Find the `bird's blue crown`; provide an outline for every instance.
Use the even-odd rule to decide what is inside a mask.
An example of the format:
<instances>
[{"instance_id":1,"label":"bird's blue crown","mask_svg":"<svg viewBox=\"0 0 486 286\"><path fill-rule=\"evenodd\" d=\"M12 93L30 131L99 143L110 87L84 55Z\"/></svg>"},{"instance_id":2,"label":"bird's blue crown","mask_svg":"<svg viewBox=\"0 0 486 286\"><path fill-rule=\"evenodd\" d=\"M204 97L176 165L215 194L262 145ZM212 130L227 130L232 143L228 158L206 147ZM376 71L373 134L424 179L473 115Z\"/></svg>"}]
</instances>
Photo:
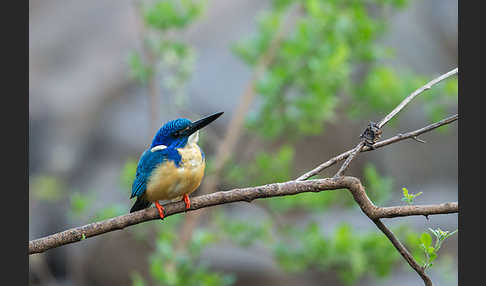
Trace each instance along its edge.
<instances>
[{"instance_id":1,"label":"bird's blue crown","mask_svg":"<svg viewBox=\"0 0 486 286\"><path fill-rule=\"evenodd\" d=\"M150 147L151 148L160 145L164 145L170 148L181 148L186 145L188 140L188 136L178 136L178 132L182 131L189 127L192 122L189 119L183 118L173 120L169 121L162 126L158 131L155 136Z\"/></svg>"}]
</instances>

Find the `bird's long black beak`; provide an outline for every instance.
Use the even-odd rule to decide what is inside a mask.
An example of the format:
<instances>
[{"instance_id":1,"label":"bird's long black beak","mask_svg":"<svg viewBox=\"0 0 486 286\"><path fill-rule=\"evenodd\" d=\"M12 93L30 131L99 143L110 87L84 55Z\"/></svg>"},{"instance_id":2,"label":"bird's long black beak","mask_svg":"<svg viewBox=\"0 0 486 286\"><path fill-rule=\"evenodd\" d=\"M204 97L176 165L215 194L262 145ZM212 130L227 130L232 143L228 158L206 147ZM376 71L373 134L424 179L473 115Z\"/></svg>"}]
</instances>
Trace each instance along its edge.
<instances>
[{"instance_id":1,"label":"bird's long black beak","mask_svg":"<svg viewBox=\"0 0 486 286\"><path fill-rule=\"evenodd\" d=\"M214 114L196 121L192 123L191 124L187 129L183 131L183 136L189 136L198 130L201 129L209 124L215 120L223 114L225 112L220 112L215 114Z\"/></svg>"}]
</instances>

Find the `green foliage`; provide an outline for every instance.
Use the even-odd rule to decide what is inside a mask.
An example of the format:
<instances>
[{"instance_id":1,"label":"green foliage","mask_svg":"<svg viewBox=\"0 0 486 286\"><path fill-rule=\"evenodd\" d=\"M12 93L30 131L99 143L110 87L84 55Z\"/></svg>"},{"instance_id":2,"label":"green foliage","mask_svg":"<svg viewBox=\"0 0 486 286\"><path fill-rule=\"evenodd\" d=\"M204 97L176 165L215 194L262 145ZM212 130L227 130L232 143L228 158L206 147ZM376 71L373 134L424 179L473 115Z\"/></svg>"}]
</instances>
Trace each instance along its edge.
<instances>
[{"instance_id":1,"label":"green foliage","mask_svg":"<svg viewBox=\"0 0 486 286\"><path fill-rule=\"evenodd\" d=\"M270 138L281 136L284 132L288 135L315 134L322 132L323 122L333 119L335 108L338 102L337 94L348 89L353 62L372 57L374 49L373 42L383 30L383 23L371 18L367 13L364 3L345 3L337 1L310 1L300 2L304 11L297 20L295 27L283 40L277 52L275 61L266 71L265 75L257 84L256 88L262 100L260 110L249 119L249 126L265 137ZM284 20L286 13L293 8L292 1L274 1L272 9L261 15L258 24L258 33L248 40L240 42L234 46L233 51L248 64L254 65L268 47L274 36Z\"/></svg>"},{"instance_id":2,"label":"green foliage","mask_svg":"<svg viewBox=\"0 0 486 286\"><path fill-rule=\"evenodd\" d=\"M113 203L109 204L106 202L98 202L99 193L95 190L90 190L88 191L75 191L70 193L69 198L70 205L68 213L68 217L73 220L77 220L82 219L84 222L88 220L93 222L110 218L125 214L129 208L129 200L124 203ZM124 197L129 197L132 182L136 172L137 162L132 159L128 159L121 168L119 180L122 193Z\"/></svg>"},{"instance_id":3,"label":"green foliage","mask_svg":"<svg viewBox=\"0 0 486 286\"><path fill-rule=\"evenodd\" d=\"M142 277L139 273L135 272L131 274L132 281L132 285L135 286L145 286L147 285Z\"/></svg>"},{"instance_id":4,"label":"green foliage","mask_svg":"<svg viewBox=\"0 0 486 286\"><path fill-rule=\"evenodd\" d=\"M357 112L353 109L361 109L365 108L369 111L374 110L391 110L415 88L419 86L411 86L403 77L395 73L391 68L383 66L374 66L367 75L360 86L357 86L355 94L356 104L352 108L352 112ZM410 78L412 82L415 78ZM362 115L362 111L357 111L361 113Z\"/></svg>"},{"instance_id":5,"label":"green foliage","mask_svg":"<svg viewBox=\"0 0 486 286\"><path fill-rule=\"evenodd\" d=\"M240 246L244 247L248 247L257 241L262 242L267 242L271 240L271 235L269 231L272 227L272 221L258 221L240 220L226 217L221 211L215 215L214 223L215 222L218 230L217 234L218 234L220 238L225 238L235 243Z\"/></svg>"},{"instance_id":6,"label":"green foliage","mask_svg":"<svg viewBox=\"0 0 486 286\"><path fill-rule=\"evenodd\" d=\"M143 84L147 83L149 79L153 74L153 68L149 65L145 63L144 62L141 56L138 52L133 51L129 54L128 59L128 63L130 68L129 73L130 71L130 76L137 81Z\"/></svg>"},{"instance_id":7,"label":"green foliage","mask_svg":"<svg viewBox=\"0 0 486 286\"><path fill-rule=\"evenodd\" d=\"M443 82L439 83L435 86L430 91L424 92L422 96L424 103L424 109L430 120L435 122L440 120L447 116L448 111L451 107L452 104L457 104L458 84L457 78L453 78L455 79L450 79ZM447 130L447 126L443 126L437 129L440 131L444 131Z\"/></svg>"},{"instance_id":8,"label":"green foliage","mask_svg":"<svg viewBox=\"0 0 486 286\"><path fill-rule=\"evenodd\" d=\"M439 249L443 241L451 236L457 232L458 230L453 231L451 232L447 231L443 231L439 228L435 230L429 228L429 229L434 235L436 239L435 248L437 250Z\"/></svg>"},{"instance_id":9,"label":"green foliage","mask_svg":"<svg viewBox=\"0 0 486 286\"><path fill-rule=\"evenodd\" d=\"M203 249L213 243L217 242L217 237L211 232L207 230L198 229L191 238L187 253L183 253L175 251L174 246L179 238L178 235L178 228L180 227L181 217L167 217L164 221L163 227L161 226L157 232L155 252L148 258L151 277L157 284L169 286L189 285L222 286L230 285L234 282L234 278L230 275L215 272L210 270L208 266L202 261L199 258ZM133 286L136 283L146 283L141 277L134 273Z\"/></svg>"},{"instance_id":10,"label":"green foliage","mask_svg":"<svg viewBox=\"0 0 486 286\"><path fill-rule=\"evenodd\" d=\"M376 0L374 1L376 4L383 5L391 5L395 7L396 8L404 8L408 4L408 0Z\"/></svg>"},{"instance_id":11,"label":"green foliage","mask_svg":"<svg viewBox=\"0 0 486 286\"><path fill-rule=\"evenodd\" d=\"M262 151L257 153L253 162L245 165L234 165L230 167L225 175L228 181L230 181L236 184L246 184L250 183L257 185L265 184L275 182L281 182L289 180L291 177L291 172L294 156L294 149L288 145L283 145L279 150L273 153L269 153Z\"/></svg>"},{"instance_id":12,"label":"green foliage","mask_svg":"<svg viewBox=\"0 0 486 286\"><path fill-rule=\"evenodd\" d=\"M378 277L383 277L389 273L394 262L399 259L399 255L396 251L391 243L381 234L374 231L366 234L356 233L348 224L341 224L332 235L324 236L316 223L311 223L307 227L300 231L296 228L292 228L286 232L287 237L292 237L294 241L290 243L287 241L281 241L274 246L274 254L277 261L283 269L290 272L294 272L312 269L324 271L328 269L335 269L341 281L348 285L354 284L359 279L368 274L373 274Z\"/></svg>"},{"instance_id":13,"label":"green foliage","mask_svg":"<svg viewBox=\"0 0 486 286\"><path fill-rule=\"evenodd\" d=\"M316 193L302 193L298 195L294 196L276 197L266 200L265 202L272 210L280 212L287 212L293 210L304 210L308 212L320 212L324 211L329 207L333 205L341 205L346 204L351 201L348 199L350 198L345 196L346 190L337 190L333 191L327 191Z\"/></svg>"},{"instance_id":14,"label":"green foliage","mask_svg":"<svg viewBox=\"0 0 486 286\"><path fill-rule=\"evenodd\" d=\"M457 230L451 232L447 231L443 231L439 228L435 230L429 228L429 231L433 233L435 238L435 243L436 244L432 245L432 239L431 235L425 232L421 234L420 239L420 247L422 248L425 259L421 261L423 261L423 267L426 269L430 268L433 265L433 261L437 258L437 253L441 246L444 240L448 238L457 232Z\"/></svg>"},{"instance_id":15,"label":"green foliage","mask_svg":"<svg viewBox=\"0 0 486 286\"><path fill-rule=\"evenodd\" d=\"M206 1L189 0L157 0L142 6L142 16L145 26L149 30L144 37L144 49L145 59L137 52L132 52L128 58L128 62L130 69L130 75L141 84L147 84L155 79L158 75L163 74L162 85L165 88L174 96L169 99L173 100L172 104L178 107L184 106L187 102L183 89L188 79L192 74L196 57L194 49L185 44L172 39L169 33L171 31L186 28L202 14L206 5Z\"/></svg>"},{"instance_id":16,"label":"green foliage","mask_svg":"<svg viewBox=\"0 0 486 286\"><path fill-rule=\"evenodd\" d=\"M144 19L146 24L156 29L164 31L170 29L180 29L185 27L201 14L204 8L203 1L183 0L159 0L144 8Z\"/></svg>"},{"instance_id":17,"label":"green foliage","mask_svg":"<svg viewBox=\"0 0 486 286\"><path fill-rule=\"evenodd\" d=\"M83 194L79 192L74 192L70 197L70 211L71 215L75 217L79 217L87 211L92 203L93 202L93 198L91 196Z\"/></svg>"},{"instance_id":18,"label":"green foliage","mask_svg":"<svg viewBox=\"0 0 486 286\"><path fill-rule=\"evenodd\" d=\"M128 159L123 166L121 171L120 180L120 185L124 191L128 189L129 190L131 190L132 184L135 177L138 163L136 160L132 159Z\"/></svg>"},{"instance_id":19,"label":"green foliage","mask_svg":"<svg viewBox=\"0 0 486 286\"><path fill-rule=\"evenodd\" d=\"M296 5L300 5L303 12L297 16L295 27L286 34L276 52L275 59L267 69L263 77L258 80L256 87L260 100L259 109L248 117L248 125L250 129L268 139L297 137L321 133L325 122L331 122L335 117L335 110L344 94L349 94L353 99L348 114L355 116L361 116L378 111L389 111L414 90L426 83L423 77L404 72L398 73L381 62L392 57L392 50L377 44L377 40L385 33L385 20L380 14L373 16L368 11L368 3L360 1L287 1L273 1L271 9L262 13L258 19L257 33L245 40L237 42L232 48L233 52L246 63L253 66L262 57L285 20L290 10ZM436 95L443 93L439 90L428 91L429 96L420 96L425 103L426 111L430 118L435 119L443 114L450 101L438 102ZM392 1L379 0L370 2L387 8L402 8L407 2L402 0ZM353 80L356 64L365 65L367 69L362 79ZM458 94L452 85L445 90L450 94Z\"/></svg>"},{"instance_id":20,"label":"green foliage","mask_svg":"<svg viewBox=\"0 0 486 286\"><path fill-rule=\"evenodd\" d=\"M405 187L402 188L403 194L403 196L401 200L406 202L410 205L413 204L415 198L421 195L424 192L420 192L416 194L410 193L409 192Z\"/></svg>"},{"instance_id":21,"label":"green foliage","mask_svg":"<svg viewBox=\"0 0 486 286\"><path fill-rule=\"evenodd\" d=\"M41 175L32 178L30 185L30 193L35 199L46 202L50 203L54 203L59 201L64 195L63 190L63 184L59 180L51 176Z\"/></svg>"},{"instance_id":22,"label":"green foliage","mask_svg":"<svg viewBox=\"0 0 486 286\"><path fill-rule=\"evenodd\" d=\"M371 163L367 163L364 168L364 184L368 194L371 200L375 202L376 204L380 205L386 202L390 199L392 191L393 183L393 179L389 177L384 177L379 174L376 169Z\"/></svg>"},{"instance_id":23,"label":"green foliage","mask_svg":"<svg viewBox=\"0 0 486 286\"><path fill-rule=\"evenodd\" d=\"M354 100L348 114L354 117L365 115L377 110L391 111L397 105L407 96L430 81L430 77L419 76L405 71L398 73L389 67L381 65L375 65L369 71L361 84L357 85L355 91L353 92ZM445 117L447 108L457 99L457 79L448 79L447 84L443 83L436 84L431 90L426 91L417 98L424 107L424 111L431 121L437 121Z\"/></svg>"},{"instance_id":24,"label":"green foliage","mask_svg":"<svg viewBox=\"0 0 486 286\"><path fill-rule=\"evenodd\" d=\"M114 203L102 208L97 211L96 211L91 220L92 221L98 221L107 219L122 215L127 213L128 208L126 204L124 204Z\"/></svg>"}]
</instances>

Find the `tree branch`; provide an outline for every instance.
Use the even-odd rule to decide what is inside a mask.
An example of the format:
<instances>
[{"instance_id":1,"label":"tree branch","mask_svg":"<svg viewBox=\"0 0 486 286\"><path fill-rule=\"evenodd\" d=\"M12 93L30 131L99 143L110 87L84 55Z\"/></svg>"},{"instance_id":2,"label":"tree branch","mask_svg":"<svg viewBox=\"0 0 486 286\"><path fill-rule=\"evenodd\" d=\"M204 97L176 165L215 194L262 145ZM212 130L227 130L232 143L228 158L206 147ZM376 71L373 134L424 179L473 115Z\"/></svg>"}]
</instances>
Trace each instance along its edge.
<instances>
[{"instance_id":1,"label":"tree branch","mask_svg":"<svg viewBox=\"0 0 486 286\"><path fill-rule=\"evenodd\" d=\"M429 89L434 85L447 78L457 73L459 68L457 68L445 74L444 74L433 80L427 83L427 84L416 90L402 101L399 105L382 119L376 126L377 129L380 129L400 111L418 95ZM365 145L365 139L362 139L349 155L339 170L335 175L335 177L342 176L348 167L350 163L361 150ZM414 139L420 142L415 135Z\"/></svg>"},{"instance_id":2,"label":"tree branch","mask_svg":"<svg viewBox=\"0 0 486 286\"><path fill-rule=\"evenodd\" d=\"M416 90L406 98L393 110L378 123L378 127L381 128L399 112L413 99L418 95L431 88L431 87L445 79L449 78L449 77L458 73L458 68L455 68L447 73L440 76L427 83L427 84Z\"/></svg>"},{"instance_id":3,"label":"tree branch","mask_svg":"<svg viewBox=\"0 0 486 286\"><path fill-rule=\"evenodd\" d=\"M426 216L430 215L443 214L454 213L458 212L458 202L449 202L441 204L433 205L415 205L392 207L381 207L376 210L372 218L391 218L407 216L421 215Z\"/></svg>"},{"instance_id":4,"label":"tree branch","mask_svg":"<svg viewBox=\"0 0 486 286\"><path fill-rule=\"evenodd\" d=\"M371 147L365 146L362 148L361 152L369 151L383 147L403 140L412 138L420 135L435 129L441 126L446 125L458 120L458 114L451 116L446 118L442 120L419 129L406 133L397 135L388 139L380 141L372 145ZM313 176L318 174L325 169L347 158L355 149L355 148L347 151L326 161L310 171L302 175L295 180L299 181L305 180Z\"/></svg>"},{"instance_id":5,"label":"tree branch","mask_svg":"<svg viewBox=\"0 0 486 286\"><path fill-rule=\"evenodd\" d=\"M355 148L351 150L350 154L348 155L346 160L338 171L335 175L334 177L338 177L343 175L345 170L347 169L350 163L358 153L360 153L365 143L365 142L363 139Z\"/></svg>"},{"instance_id":6,"label":"tree branch","mask_svg":"<svg viewBox=\"0 0 486 286\"><path fill-rule=\"evenodd\" d=\"M442 75L416 90L406 98L393 110L387 115L377 124L371 122L367 130L361 135L362 139L355 148L351 150L346 160L335 175L334 178L342 176L351 162L362 149L365 145L373 144L378 138L381 133L381 128L418 95L429 89L434 85L458 72L458 68L457 68L447 73ZM364 201L360 203L355 196L356 201L367 215L388 238L399 252L424 281L426 286L432 286L432 282L429 277L425 274L425 269L421 268L405 248L394 235L379 219L380 216L376 213L367 211L362 207L368 203ZM411 208L403 212L404 215L411 215L404 213L409 213L418 210ZM425 143L424 141L418 139L416 135L410 137L418 142ZM434 206L433 210L440 210L439 206ZM363 191L365 198L362 199L369 199ZM446 208L451 205L447 205Z\"/></svg>"},{"instance_id":7,"label":"tree branch","mask_svg":"<svg viewBox=\"0 0 486 286\"><path fill-rule=\"evenodd\" d=\"M412 208L408 206L400 206L384 208L376 207L368 198L358 178L342 176L342 177L303 181L291 181L260 186L222 191L191 198L191 208L187 211L192 211L217 205L243 201L250 202L256 199L293 195L306 192L316 192L340 189L348 189L365 214L372 219L411 215L427 215L453 213L458 212L458 203L452 203L434 206L416 206ZM38 239L29 242L29 254L40 253L52 248L80 241L84 239L112 231L124 229L125 227L160 218L156 208L149 208L143 210L74 228ZM184 202L175 202L164 205L166 217L186 211Z\"/></svg>"}]
</instances>

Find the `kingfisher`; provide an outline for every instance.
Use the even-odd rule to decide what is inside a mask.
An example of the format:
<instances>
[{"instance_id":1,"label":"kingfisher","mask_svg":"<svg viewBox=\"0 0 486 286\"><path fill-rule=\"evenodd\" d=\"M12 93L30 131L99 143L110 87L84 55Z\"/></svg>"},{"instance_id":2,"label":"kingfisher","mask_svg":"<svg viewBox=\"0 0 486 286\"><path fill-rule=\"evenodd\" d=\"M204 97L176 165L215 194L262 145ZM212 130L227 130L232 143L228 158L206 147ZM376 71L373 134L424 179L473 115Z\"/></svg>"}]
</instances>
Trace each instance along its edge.
<instances>
[{"instance_id":1,"label":"kingfisher","mask_svg":"<svg viewBox=\"0 0 486 286\"><path fill-rule=\"evenodd\" d=\"M189 195L198 188L204 175L205 165L205 155L201 149L197 144L199 137L199 130L212 122L222 115L224 112L219 112L191 123L190 119L182 118L169 121L162 126L155 135L149 148L143 152L139 160L135 177L132 187L131 198L137 197L136 201L130 210L130 213L147 208L154 202L162 220L164 217L164 208L160 205L159 200L184 200L186 209L190 209L190 202Z\"/></svg>"}]
</instances>

